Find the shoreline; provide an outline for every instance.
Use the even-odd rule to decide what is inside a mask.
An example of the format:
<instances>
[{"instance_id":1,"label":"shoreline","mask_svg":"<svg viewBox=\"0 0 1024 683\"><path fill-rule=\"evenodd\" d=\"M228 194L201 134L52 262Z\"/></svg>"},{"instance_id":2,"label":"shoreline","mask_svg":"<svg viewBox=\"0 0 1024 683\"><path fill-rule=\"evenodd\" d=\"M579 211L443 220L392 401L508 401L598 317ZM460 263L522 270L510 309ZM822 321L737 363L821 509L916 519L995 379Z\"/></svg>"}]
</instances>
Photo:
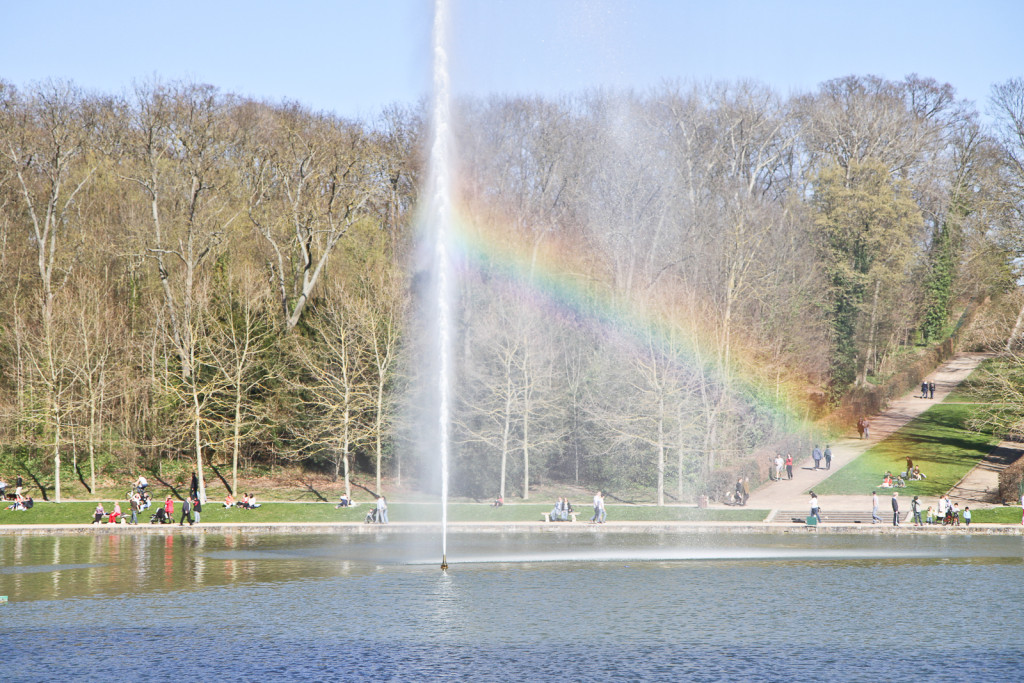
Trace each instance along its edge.
<instances>
[{"instance_id":1,"label":"shoreline","mask_svg":"<svg viewBox=\"0 0 1024 683\"><path fill-rule=\"evenodd\" d=\"M823 523L815 527L796 523L746 522L707 522L670 521L666 522L610 522L601 525L585 523L505 522L455 522L448 525L448 533L492 533L523 532L547 534L554 533L618 533L641 534L669 533L684 534L823 534L879 535L930 534L1024 536L1024 524L991 524L977 523L970 526L948 527L937 525L915 527L909 524L894 528L891 524ZM360 522L276 522L242 523L210 523L191 526L144 524L44 524L0 526L0 536L149 535L186 534L190 535L244 533L273 534L318 534L341 533L352 535L408 533L440 533L440 525L435 522L393 522L387 525L367 524Z\"/></svg>"}]
</instances>

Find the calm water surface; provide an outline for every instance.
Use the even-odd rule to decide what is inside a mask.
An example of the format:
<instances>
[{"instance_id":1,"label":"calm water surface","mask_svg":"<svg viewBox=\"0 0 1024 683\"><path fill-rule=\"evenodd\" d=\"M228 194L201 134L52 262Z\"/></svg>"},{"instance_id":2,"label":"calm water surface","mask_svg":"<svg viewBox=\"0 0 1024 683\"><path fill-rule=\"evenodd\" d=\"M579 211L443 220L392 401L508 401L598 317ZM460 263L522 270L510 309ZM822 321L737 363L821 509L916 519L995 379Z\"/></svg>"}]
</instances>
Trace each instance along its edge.
<instances>
[{"instance_id":1,"label":"calm water surface","mask_svg":"<svg viewBox=\"0 0 1024 683\"><path fill-rule=\"evenodd\" d=\"M1024 541L1021 537L943 536L722 535L457 533L449 537L449 573L439 571L438 538L383 531L379 534L257 535L103 535L79 537L0 537L0 593L11 601L0 609L0 632L5 680L269 680L718 680L919 680L1016 681L1024 677Z\"/></svg>"}]
</instances>

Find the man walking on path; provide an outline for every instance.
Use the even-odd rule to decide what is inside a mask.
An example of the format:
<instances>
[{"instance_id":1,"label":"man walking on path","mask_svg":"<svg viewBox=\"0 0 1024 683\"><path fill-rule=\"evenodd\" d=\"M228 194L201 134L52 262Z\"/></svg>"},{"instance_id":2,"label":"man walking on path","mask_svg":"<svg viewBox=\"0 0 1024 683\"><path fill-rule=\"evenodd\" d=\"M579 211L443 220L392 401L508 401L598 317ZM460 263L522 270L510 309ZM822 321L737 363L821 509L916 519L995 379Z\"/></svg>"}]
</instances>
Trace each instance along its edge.
<instances>
[{"instance_id":1,"label":"man walking on path","mask_svg":"<svg viewBox=\"0 0 1024 683\"><path fill-rule=\"evenodd\" d=\"M922 381L921 386L921 399L928 399L928 381Z\"/></svg>"},{"instance_id":2,"label":"man walking on path","mask_svg":"<svg viewBox=\"0 0 1024 683\"><path fill-rule=\"evenodd\" d=\"M820 468L820 462L823 456L819 447L816 443L812 451L812 456L814 463L814 469L817 470Z\"/></svg>"},{"instance_id":3,"label":"man walking on path","mask_svg":"<svg viewBox=\"0 0 1024 683\"><path fill-rule=\"evenodd\" d=\"M874 490L872 493L872 524L879 523L882 521L879 515L878 500L877 494Z\"/></svg>"},{"instance_id":4,"label":"man walking on path","mask_svg":"<svg viewBox=\"0 0 1024 683\"><path fill-rule=\"evenodd\" d=\"M182 512L181 517L179 522L179 526L183 526L185 520L188 519L190 526L193 522L191 515L191 503L189 497L184 497L182 504Z\"/></svg>"},{"instance_id":5,"label":"man walking on path","mask_svg":"<svg viewBox=\"0 0 1024 683\"><path fill-rule=\"evenodd\" d=\"M898 492L894 491L891 500L893 512L893 526L898 527L900 526L899 519L899 513Z\"/></svg>"},{"instance_id":6,"label":"man walking on path","mask_svg":"<svg viewBox=\"0 0 1024 683\"><path fill-rule=\"evenodd\" d=\"M826 470L830 470L830 468L832 457L832 452L828 444L824 452L825 468Z\"/></svg>"},{"instance_id":7,"label":"man walking on path","mask_svg":"<svg viewBox=\"0 0 1024 683\"><path fill-rule=\"evenodd\" d=\"M929 390L929 398L933 399L934 397L935 389L936 387L934 381L930 381L928 386Z\"/></svg>"},{"instance_id":8,"label":"man walking on path","mask_svg":"<svg viewBox=\"0 0 1024 683\"><path fill-rule=\"evenodd\" d=\"M593 500L594 514L590 522L600 523L604 523L606 516L602 492L598 491L595 495Z\"/></svg>"}]
</instances>

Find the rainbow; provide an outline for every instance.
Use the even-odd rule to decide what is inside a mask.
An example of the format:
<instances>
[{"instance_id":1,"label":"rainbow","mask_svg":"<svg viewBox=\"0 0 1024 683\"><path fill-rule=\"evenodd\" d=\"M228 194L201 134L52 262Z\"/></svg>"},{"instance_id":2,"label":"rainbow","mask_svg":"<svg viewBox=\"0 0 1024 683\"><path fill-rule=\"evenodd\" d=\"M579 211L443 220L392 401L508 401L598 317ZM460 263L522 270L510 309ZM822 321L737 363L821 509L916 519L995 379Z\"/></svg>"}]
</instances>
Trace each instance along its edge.
<instances>
[{"instance_id":1,"label":"rainbow","mask_svg":"<svg viewBox=\"0 0 1024 683\"><path fill-rule=\"evenodd\" d=\"M809 382L796 370L779 366L771 369L775 377L766 376L766 360L753 342L732 331L729 355L723 352L719 336L706 330L715 328L705 312L711 308L691 293L682 294L667 287L650 287L641 296L616 294L608 284L610 275L602 271L587 249L551 234L532 234L511 228L511 221L501 221L496 224L472 219L473 210L464 204L454 208L453 225L457 264L466 282L485 277L529 298L532 305L585 321L608 338L614 337L639 349L654 351L665 361L698 373L746 407L768 418L781 431L811 433L810 412L807 400Z\"/></svg>"}]
</instances>

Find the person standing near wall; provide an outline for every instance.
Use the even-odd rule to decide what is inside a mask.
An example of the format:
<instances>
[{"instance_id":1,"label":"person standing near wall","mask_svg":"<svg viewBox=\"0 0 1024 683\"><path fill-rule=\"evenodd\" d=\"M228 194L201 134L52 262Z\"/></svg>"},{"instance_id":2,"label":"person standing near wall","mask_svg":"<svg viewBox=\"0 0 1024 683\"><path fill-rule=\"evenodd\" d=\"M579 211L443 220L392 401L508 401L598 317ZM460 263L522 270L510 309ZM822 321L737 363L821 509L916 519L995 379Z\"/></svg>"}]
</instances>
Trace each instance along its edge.
<instances>
[{"instance_id":1,"label":"person standing near wall","mask_svg":"<svg viewBox=\"0 0 1024 683\"><path fill-rule=\"evenodd\" d=\"M893 513L893 527L900 527L899 518L899 511L898 492L894 491L892 495L891 501Z\"/></svg>"}]
</instances>

